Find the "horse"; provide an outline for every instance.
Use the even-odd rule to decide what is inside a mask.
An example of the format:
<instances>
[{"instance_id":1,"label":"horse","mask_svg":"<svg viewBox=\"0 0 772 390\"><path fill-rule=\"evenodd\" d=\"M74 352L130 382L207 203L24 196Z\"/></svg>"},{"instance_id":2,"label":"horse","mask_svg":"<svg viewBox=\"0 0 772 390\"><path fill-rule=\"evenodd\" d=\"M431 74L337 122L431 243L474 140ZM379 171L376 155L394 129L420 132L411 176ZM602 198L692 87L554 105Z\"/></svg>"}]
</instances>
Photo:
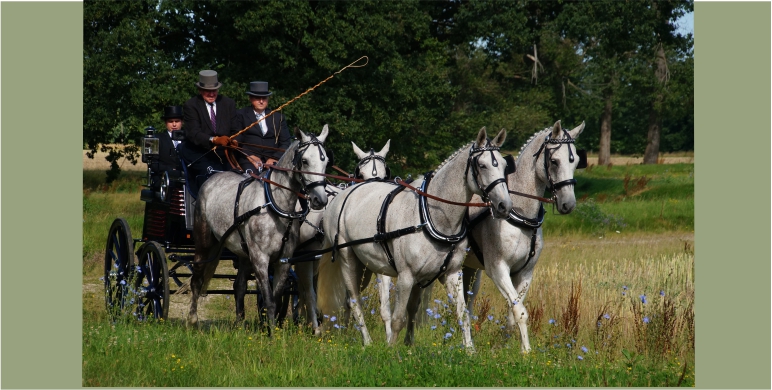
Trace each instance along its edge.
<instances>
[{"instance_id":1,"label":"horse","mask_svg":"<svg viewBox=\"0 0 772 390\"><path fill-rule=\"evenodd\" d=\"M461 329L463 345L469 350L473 350L468 314L465 310L461 282L461 265L466 252L467 240L464 220L467 203L476 193L486 200L494 216L504 218L512 204L505 185L504 173L506 164L499 151L499 146L505 141L506 132L503 128L493 140L487 141L487 131L482 127L474 141L464 146L439 165L434 173L427 174L421 182L421 191L427 195L402 191L406 187L388 182L371 182L359 184L331 201L323 215L324 247L335 249L322 257L319 272L318 304L324 313L342 306L341 300L347 292L349 305L366 346L372 342L359 301L359 281L363 277L365 267L374 273L397 277L394 310L391 317L391 335L388 341L389 345L395 345L400 332L407 323L407 331L404 342L408 345L413 343L414 320L420 301L420 287L426 286L438 278L443 279L450 299L456 306L456 313ZM374 238L375 242L346 246L368 237Z\"/></svg>"},{"instance_id":2,"label":"horse","mask_svg":"<svg viewBox=\"0 0 772 390\"><path fill-rule=\"evenodd\" d=\"M506 300L508 308L508 330L513 331L516 323L519 328L522 352L530 352L530 347L527 328L528 312L524 304L533 277L533 273L544 244L541 225L546 211L539 200L520 196L512 195L513 207L506 219L496 219L488 217L487 210L479 208L470 208L470 243L472 248L464 263L464 290L468 292L472 271L483 270L492 280ZM521 148L516 161L516 171L507 178L508 188L525 194L542 195L547 188L552 193L555 207L560 214L568 214L576 207L574 170L586 167L586 154L577 150L573 144L584 128L584 123L569 131L561 128L561 124L558 120L553 126L535 133ZM479 288L480 275L478 271L472 296L469 300L468 311L472 312L473 299Z\"/></svg>"},{"instance_id":3,"label":"horse","mask_svg":"<svg viewBox=\"0 0 772 390\"><path fill-rule=\"evenodd\" d=\"M243 296L246 292L247 260L251 262L264 302L271 329L275 326L276 299L283 291L290 265L280 263L279 258L293 252L297 243L299 223L292 223L306 214L294 212L300 190L304 191L312 209L319 210L327 204L328 198L324 190L325 182L317 178L323 174L330 159L323 146L329 132L326 124L318 137L296 130L296 137L274 168L267 169L260 178L263 186L235 172L221 172L215 174L202 185L194 210L194 223L193 230L195 249L192 275L190 281L192 296L187 321L188 325L197 325L197 305L199 296L205 292L219 262L219 255L223 245L239 257L240 268L234 284L237 320L244 320ZM273 266L275 283L272 292L268 271L269 265Z\"/></svg>"},{"instance_id":4,"label":"horse","mask_svg":"<svg viewBox=\"0 0 772 390\"><path fill-rule=\"evenodd\" d=\"M319 260L307 262L301 262L294 265L298 280L298 288L301 302L299 307L305 307L305 319L313 331L314 335L322 335L317 315L316 294L314 286L314 276L318 274ZM363 151L352 141L352 147L359 160L354 174L355 178L367 181L373 179L384 179L391 175L385 162L385 158L389 151L390 145L389 139L379 153L370 148L369 153ZM308 251L321 249L323 237L321 225L323 210L312 210L308 214L300 228L299 244L296 250ZM345 189L328 184L326 190L330 196L336 196Z\"/></svg>"}]
</instances>

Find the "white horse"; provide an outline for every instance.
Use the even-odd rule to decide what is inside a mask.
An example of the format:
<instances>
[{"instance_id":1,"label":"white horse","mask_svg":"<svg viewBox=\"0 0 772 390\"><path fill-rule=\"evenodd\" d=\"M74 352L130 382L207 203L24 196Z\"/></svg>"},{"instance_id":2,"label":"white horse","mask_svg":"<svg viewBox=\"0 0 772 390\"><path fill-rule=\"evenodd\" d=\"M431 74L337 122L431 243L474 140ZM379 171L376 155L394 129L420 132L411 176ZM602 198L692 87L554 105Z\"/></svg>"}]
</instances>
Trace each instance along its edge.
<instances>
[{"instance_id":1,"label":"white horse","mask_svg":"<svg viewBox=\"0 0 772 390\"><path fill-rule=\"evenodd\" d=\"M346 196L337 196L330 204L324 214L325 247L339 247L358 240L379 237L378 241L343 247L324 256L319 271L319 289L318 304L324 313L341 306L340 300L348 293L348 302L354 315L355 326L361 331L365 346L372 342L359 301L359 283L366 268L377 274L397 276L395 305L391 320L392 334L388 341L390 345L396 344L399 333L407 323L406 345L413 342L414 319L420 302L419 285L427 285L439 277L443 277L450 300L455 303L457 319L461 325L463 346L473 350L469 321L464 305L461 281L461 268L467 244L466 228L463 222L467 208L462 206L476 194L490 200L491 213L503 219L512 206L505 184L504 173L506 164L498 149L505 139L507 133L503 130L490 142L484 127L479 132L475 141L461 148L441 164L433 175L429 175L420 183L422 190L431 197L421 196L411 191L398 191L405 188L385 182L362 183L348 190ZM434 200L431 196L439 197L456 205ZM396 238L387 233L401 232ZM418 234L408 234L413 228Z\"/></svg>"},{"instance_id":2,"label":"white horse","mask_svg":"<svg viewBox=\"0 0 772 390\"><path fill-rule=\"evenodd\" d=\"M319 260L298 263L294 265L298 280L298 287L300 299L300 307L305 309L305 318L308 324L317 336L321 334L317 315L316 294L314 286L314 276L318 273ZM365 180L385 178L389 176L389 170L384 160L390 149L390 139L384 146L378 153L371 149L369 153L363 151L352 141L352 146L356 155L359 159L354 176L359 179ZM306 217L304 223L300 228L298 251L309 251L321 249L323 233L321 226L323 210L311 210ZM337 186L327 185L326 189L331 196L336 196L344 190Z\"/></svg>"},{"instance_id":3,"label":"white horse","mask_svg":"<svg viewBox=\"0 0 772 390\"><path fill-rule=\"evenodd\" d=\"M522 352L530 352L530 347L527 329L528 312L524 304L533 276L533 271L544 245L541 226L545 211L540 201L521 196L512 195L513 208L506 219L493 219L488 216L487 210L476 208L470 209L470 242L472 249L464 262L465 290L469 288L467 267L484 270L505 298L508 306L508 328L513 331L516 323L519 328ZM584 123L569 131L563 130L559 121L552 127L535 133L521 149L516 161L516 171L507 177L508 187L515 191L540 197L549 188L553 194L556 208L560 214L569 214L576 206L574 170L586 166L586 155L578 153L573 143L584 129ZM481 276L478 271L472 297L476 296ZM473 299L469 299L468 309L472 311Z\"/></svg>"},{"instance_id":4,"label":"white horse","mask_svg":"<svg viewBox=\"0 0 772 390\"><path fill-rule=\"evenodd\" d=\"M324 182L318 174L324 174L328 160L323 144L328 135L328 128L326 124L318 137L296 130L298 141L294 141L277 163L279 170L269 169L265 175L279 186L267 183L253 182L242 189L238 188L246 177L233 172L217 173L207 180L201 188L195 207L194 235L195 249L193 272L190 283L192 292L188 323L193 326L198 323L197 310L198 298L206 289L219 261L220 250L223 245L239 257L240 266L234 287L238 307L240 290L241 311L237 306L237 318L243 319L243 294L246 290L246 259L250 260L265 303L266 313L272 329L275 324L276 298L283 292L289 265L280 263L279 259L293 252L297 243L300 213L294 213L299 191L306 190L311 208L319 210L327 204L327 195L324 189ZM272 292L268 272L269 263L274 268L274 283ZM237 216L244 221L236 223Z\"/></svg>"}]
</instances>

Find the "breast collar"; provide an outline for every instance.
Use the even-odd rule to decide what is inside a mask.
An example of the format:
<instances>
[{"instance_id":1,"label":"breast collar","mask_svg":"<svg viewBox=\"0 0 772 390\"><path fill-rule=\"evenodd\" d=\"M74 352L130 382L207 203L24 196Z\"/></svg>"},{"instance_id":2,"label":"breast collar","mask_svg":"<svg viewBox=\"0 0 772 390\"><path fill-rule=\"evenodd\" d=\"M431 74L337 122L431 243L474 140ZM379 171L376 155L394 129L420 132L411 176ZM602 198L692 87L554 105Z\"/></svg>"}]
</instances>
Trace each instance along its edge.
<instances>
[{"instance_id":1,"label":"breast collar","mask_svg":"<svg viewBox=\"0 0 772 390\"><path fill-rule=\"evenodd\" d=\"M437 230L432 221L430 216L426 197L419 195L419 207L421 224L426 224L425 229L428 232L430 236L437 240L450 243L455 243L460 241L466 237L467 233L467 221L465 217L462 221L462 225L459 233L449 236L442 233ZM434 172L430 172L425 175L425 179L420 188L421 192L426 192L428 184L433 176Z\"/></svg>"}]
</instances>

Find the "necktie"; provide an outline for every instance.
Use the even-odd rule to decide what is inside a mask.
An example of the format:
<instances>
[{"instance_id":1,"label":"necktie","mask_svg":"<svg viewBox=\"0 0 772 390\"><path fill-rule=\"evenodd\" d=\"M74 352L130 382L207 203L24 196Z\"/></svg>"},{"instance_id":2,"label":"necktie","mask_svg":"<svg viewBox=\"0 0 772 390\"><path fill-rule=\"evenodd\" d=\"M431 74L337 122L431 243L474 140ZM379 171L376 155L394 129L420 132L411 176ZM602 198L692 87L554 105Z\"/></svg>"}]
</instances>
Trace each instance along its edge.
<instances>
[{"instance_id":1,"label":"necktie","mask_svg":"<svg viewBox=\"0 0 772 390\"><path fill-rule=\"evenodd\" d=\"M261 130L263 135L265 135L267 132L267 126L265 122L265 120L260 121L265 115L264 114L258 114L257 117Z\"/></svg>"},{"instance_id":2,"label":"necktie","mask_svg":"<svg viewBox=\"0 0 772 390\"><path fill-rule=\"evenodd\" d=\"M213 107L214 106L213 103L207 103L209 104L210 112L210 119L213 131L215 132L213 133L217 133L216 124L216 118L215 113Z\"/></svg>"}]
</instances>

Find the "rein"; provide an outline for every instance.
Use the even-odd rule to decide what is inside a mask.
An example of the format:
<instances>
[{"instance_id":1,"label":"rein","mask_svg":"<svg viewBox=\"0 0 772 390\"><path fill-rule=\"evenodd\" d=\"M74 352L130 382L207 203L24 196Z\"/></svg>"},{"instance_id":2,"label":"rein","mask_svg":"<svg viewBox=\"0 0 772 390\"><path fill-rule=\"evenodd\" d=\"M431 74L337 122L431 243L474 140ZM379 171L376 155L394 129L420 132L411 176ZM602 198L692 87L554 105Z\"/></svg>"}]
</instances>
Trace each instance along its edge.
<instances>
[{"instance_id":1,"label":"rein","mask_svg":"<svg viewBox=\"0 0 772 390\"><path fill-rule=\"evenodd\" d=\"M405 182L400 178L395 179L396 183L404 186L420 195L434 200L453 205L461 206L474 207L488 207L492 204L490 202L484 203L463 203L446 200L432 195L418 189Z\"/></svg>"}]
</instances>

